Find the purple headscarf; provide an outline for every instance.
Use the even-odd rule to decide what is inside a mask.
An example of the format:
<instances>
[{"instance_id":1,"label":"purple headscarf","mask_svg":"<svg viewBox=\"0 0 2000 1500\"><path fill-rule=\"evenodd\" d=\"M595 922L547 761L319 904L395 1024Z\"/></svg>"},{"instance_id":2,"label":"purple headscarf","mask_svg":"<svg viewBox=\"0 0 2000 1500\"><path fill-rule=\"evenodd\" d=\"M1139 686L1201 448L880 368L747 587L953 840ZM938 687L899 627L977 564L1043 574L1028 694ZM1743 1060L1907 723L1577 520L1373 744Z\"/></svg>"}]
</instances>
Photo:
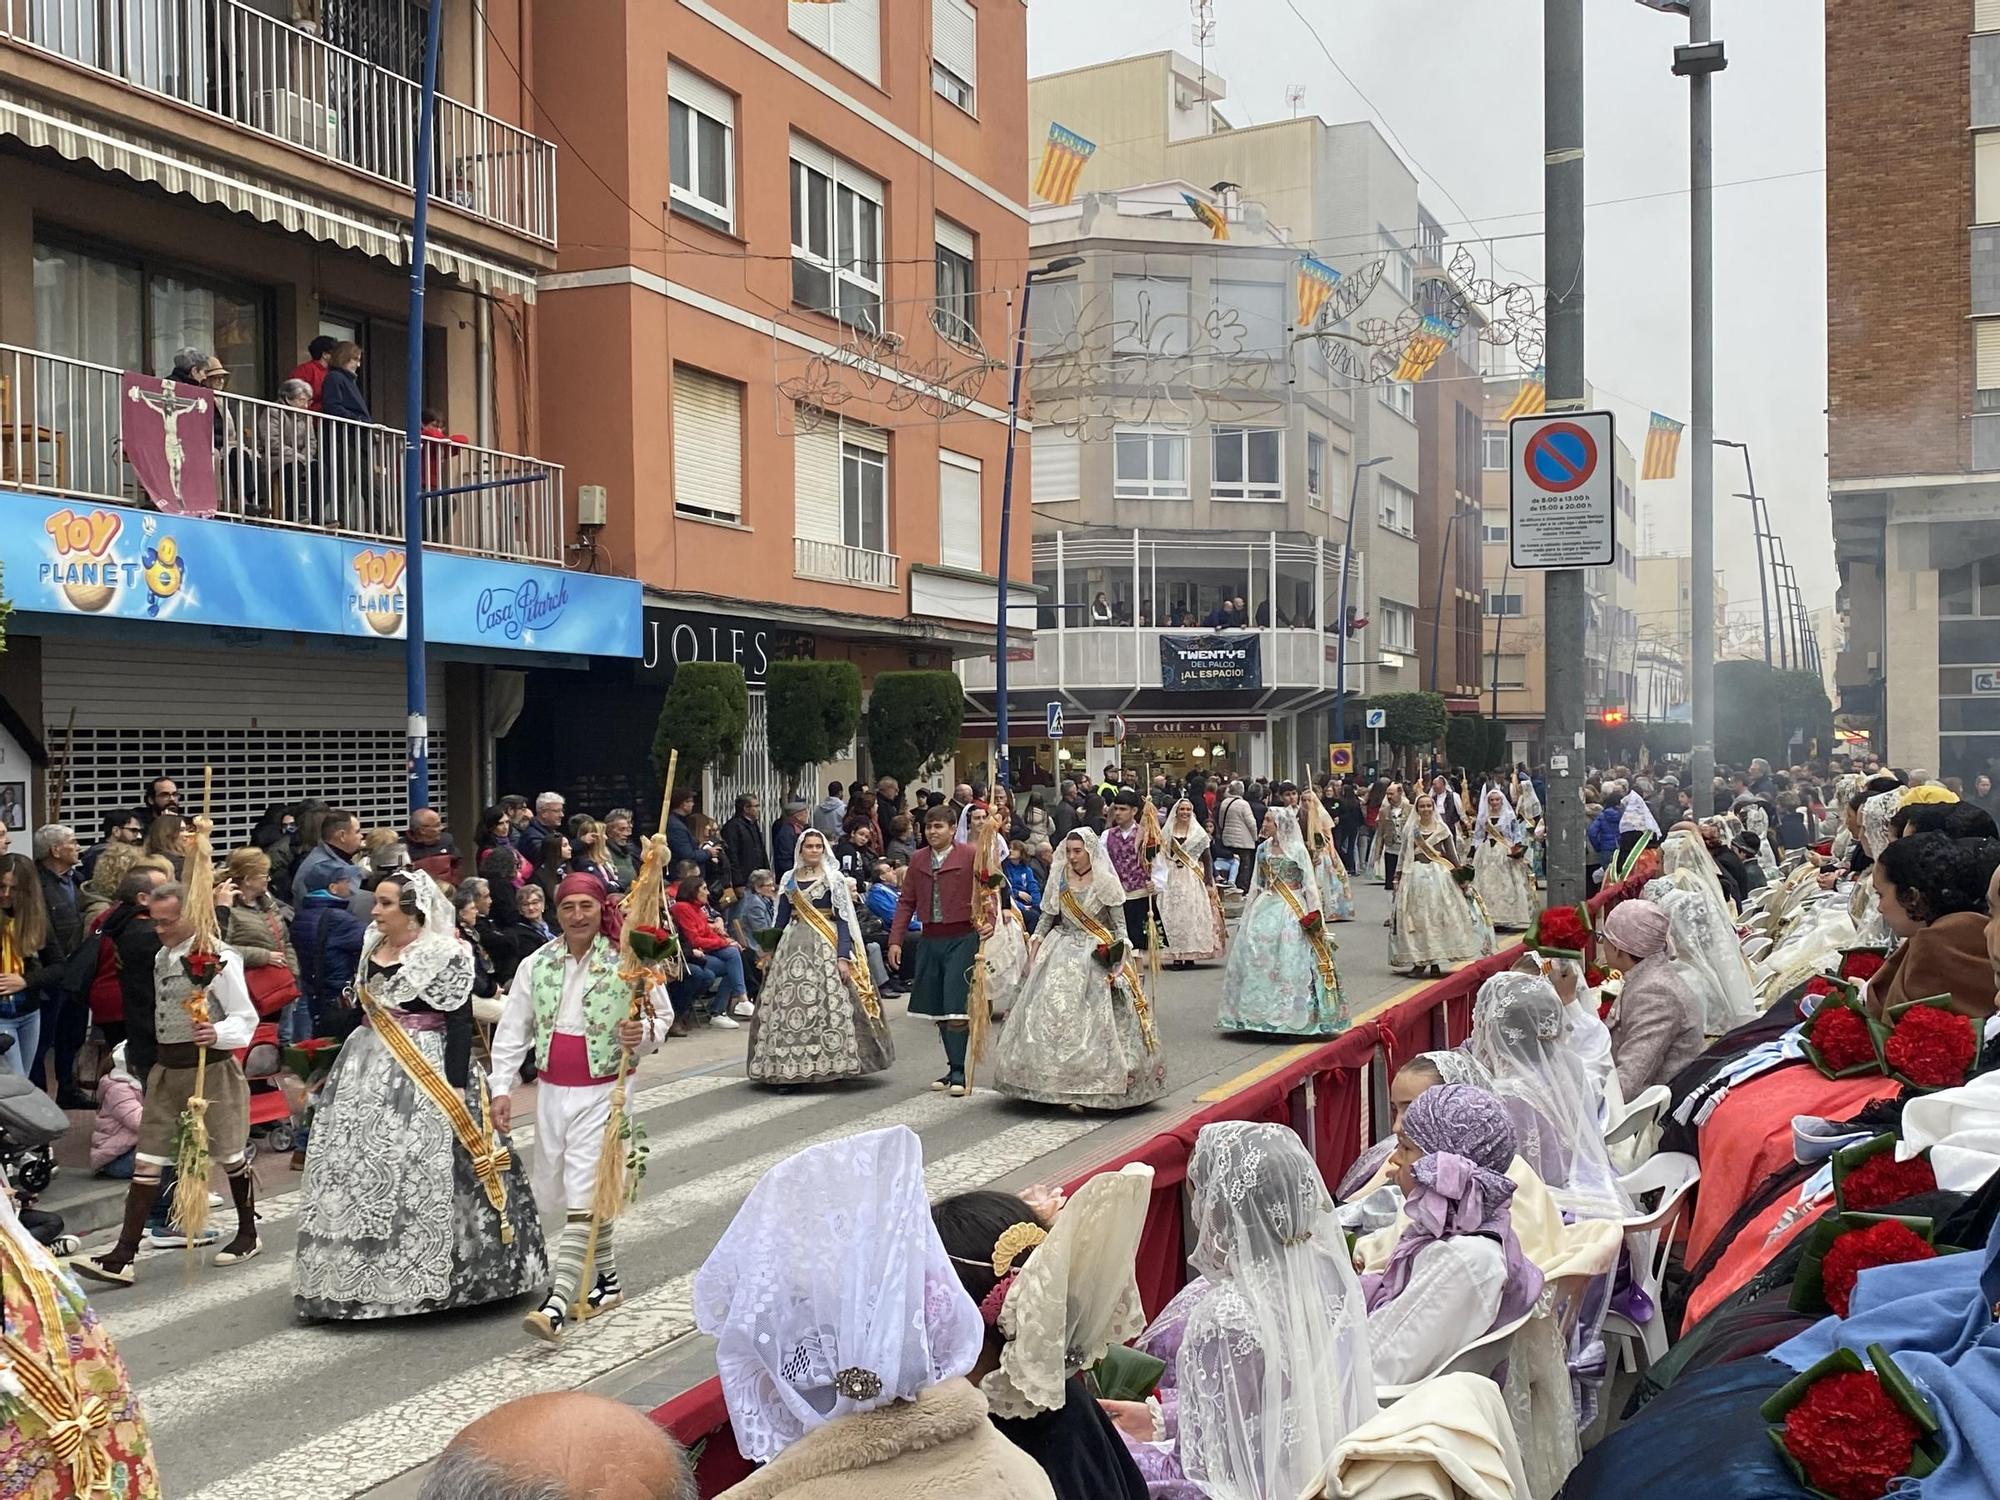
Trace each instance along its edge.
<instances>
[{"instance_id":1,"label":"purple headscarf","mask_svg":"<svg viewBox=\"0 0 2000 1500\"><path fill-rule=\"evenodd\" d=\"M1404 1207L1408 1223L1383 1270L1361 1278L1370 1313L1392 1301L1408 1284L1417 1254L1429 1243L1459 1235L1485 1235L1499 1241L1506 1260L1506 1278L1495 1326L1514 1320L1530 1310L1542 1290L1543 1274L1526 1257L1511 1226L1510 1202L1516 1184L1504 1174L1515 1153L1515 1132L1504 1104L1490 1093L1468 1084L1442 1084L1426 1090L1406 1109L1399 1131L1426 1153L1411 1168L1417 1185Z\"/></svg>"}]
</instances>

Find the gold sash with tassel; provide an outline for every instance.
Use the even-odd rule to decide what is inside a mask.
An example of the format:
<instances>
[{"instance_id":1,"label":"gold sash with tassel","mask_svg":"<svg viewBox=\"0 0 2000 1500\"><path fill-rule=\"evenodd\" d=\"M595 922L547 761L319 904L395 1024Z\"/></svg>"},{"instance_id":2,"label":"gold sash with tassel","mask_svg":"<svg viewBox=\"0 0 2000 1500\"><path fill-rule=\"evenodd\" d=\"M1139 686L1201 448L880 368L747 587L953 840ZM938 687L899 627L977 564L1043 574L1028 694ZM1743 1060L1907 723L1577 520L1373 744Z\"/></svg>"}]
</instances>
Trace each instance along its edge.
<instances>
[{"instance_id":1,"label":"gold sash with tassel","mask_svg":"<svg viewBox=\"0 0 2000 1500\"><path fill-rule=\"evenodd\" d=\"M1107 946L1126 941L1126 957L1120 967L1130 992L1135 1013L1138 1018L1144 1043L1149 1053L1158 1051L1158 1042L1151 1016L1150 1007L1137 971L1131 960L1129 942L1118 937L1083 906L1071 889L1065 887L1062 897L1063 912L1097 943Z\"/></svg>"},{"instance_id":2,"label":"gold sash with tassel","mask_svg":"<svg viewBox=\"0 0 2000 1500\"><path fill-rule=\"evenodd\" d=\"M1330 996L1338 997L1341 993L1330 941L1325 932L1325 918L1322 912L1320 928L1316 931L1302 928L1313 948L1317 967ZM1272 886L1284 899L1294 919L1302 923L1309 913L1299 895L1282 876L1276 876Z\"/></svg>"},{"instance_id":3,"label":"gold sash with tassel","mask_svg":"<svg viewBox=\"0 0 2000 1500\"><path fill-rule=\"evenodd\" d=\"M0 1331L0 1369L11 1371L20 1388L22 1403L45 1425L45 1440L59 1463L69 1467L72 1491L79 1497L107 1495L112 1491L113 1465L106 1445L112 1414L108 1401L81 1388L72 1369L69 1339L58 1294L50 1275L32 1262L6 1233L0 1235L0 1276L26 1287L42 1327L43 1350L32 1349L17 1333Z\"/></svg>"},{"instance_id":4,"label":"gold sash with tassel","mask_svg":"<svg viewBox=\"0 0 2000 1500\"><path fill-rule=\"evenodd\" d=\"M489 1104L485 1091L481 1091L482 1120L476 1122L462 1097L429 1061L387 1008L361 985L356 991L374 1031L415 1086L441 1110L468 1159L499 1219L501 1243L512 1244L515 1232L507 1216L507 1192L503 1174L512 1166L511 1151L493 1139Z\"/></svg>"},{"instance_id":5,"label":"gold sash with tassel","mask_svg":"<svg viewBox=\"0 0 2000 1500\"><path fill-rule=\"evenodd\" d=\"M825 942L838 958L838 937L831 918L795 887L790 893L793 911ZM883 1023L882 1011L868 969L866 951L850 956L850 968L852 980L864 1010L872 1024L879 1030Z\"/></svg>"}]
</instances>

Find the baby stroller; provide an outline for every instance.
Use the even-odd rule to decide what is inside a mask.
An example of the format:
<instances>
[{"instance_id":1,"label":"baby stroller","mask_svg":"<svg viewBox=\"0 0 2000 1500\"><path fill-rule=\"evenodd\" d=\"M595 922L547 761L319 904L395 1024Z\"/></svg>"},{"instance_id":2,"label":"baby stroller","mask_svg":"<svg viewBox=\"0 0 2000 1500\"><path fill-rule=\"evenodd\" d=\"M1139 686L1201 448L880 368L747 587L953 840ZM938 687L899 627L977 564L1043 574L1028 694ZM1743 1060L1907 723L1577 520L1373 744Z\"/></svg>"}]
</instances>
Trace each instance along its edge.
<instances>
[{"instance_id":1,"label":"baby stroller","mask_svg":"<svg viewBox=\"0 0 2000 1500\"><path fill-rule=\"evenodd\" d=\"M48 1187L56 1171L54 1147L70 1126L66 1113L28 1079L0 1065L0 1170L16 1194L22 1223L36 1239L59 1254L71 1253L76 1247L73 1237L64 1235L61 1216L32 1208L33 1200ZM0 1056L12 1048L14 1038L0 1035Z\"/></svg>"}]
</instances>

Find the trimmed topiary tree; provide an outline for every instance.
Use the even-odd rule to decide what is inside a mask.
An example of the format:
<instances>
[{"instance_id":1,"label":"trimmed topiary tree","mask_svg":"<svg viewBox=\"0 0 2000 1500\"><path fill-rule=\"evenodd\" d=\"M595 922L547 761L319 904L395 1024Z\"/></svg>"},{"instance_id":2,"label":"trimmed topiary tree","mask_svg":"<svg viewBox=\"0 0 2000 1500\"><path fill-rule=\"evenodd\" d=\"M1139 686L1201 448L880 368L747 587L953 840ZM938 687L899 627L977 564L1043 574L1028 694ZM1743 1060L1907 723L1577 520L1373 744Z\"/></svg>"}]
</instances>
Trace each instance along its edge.
<instances>
[{"instance_id":1,"label":"trimmed topiary tree","mask_svg":"<svg viewBox=\"0 0 2000 1500\"><path fill-rule=\"evenodd\" d=\"M879 673L874 681L866 714L867 738L875 773L892 777L907 786L947 757L955 746L963 721L965 702L962 684L953 671L910 670Z\"/></svg>"},{"instance_id":2,"label":"trimmed topiary tree","mask_svg":"<svg viewBox=\"0 0 2000 1500\"><path fill-rule=\"evenodd\" d=\"M1401 750L1406 750L1433 746L1445 736L1447 727L1444 700L1441 694L1428 692L1410 692L1381 695L1368 700L1368 707L1385 710L1386 714L1385 726L1381 732L1385 742Z\"/></svg>"},{"instance_id":3,"label":"trimmed topiary tree","mask_svg":"<svg viewBox=\"0 0 2000 1500\"><path fill-rule=\"evenodd\" d=\"M698 782L703 771L712 765L733 762L740 751L748 720L748 689L742 669L734 663L688 662L680 665L665 695L652 748L652 760L656 775L665 776L671 750L680 751L676 778L683 787Z\"/></svg>"},{"instance_id":4,"label":"trimmed topiary tree","mask_svg":"<svg viewBox=\"0 0 2000 1500\"><path fill-rule=\"evenodd\" d=\"M800 778L808 766L836 758L854 740L861 716L861 679L859 669L851 661L777 660L769 664L766 685L769 756L772 765L785 777L788 791L796 794Z\"/></svg>"}]
</instances>

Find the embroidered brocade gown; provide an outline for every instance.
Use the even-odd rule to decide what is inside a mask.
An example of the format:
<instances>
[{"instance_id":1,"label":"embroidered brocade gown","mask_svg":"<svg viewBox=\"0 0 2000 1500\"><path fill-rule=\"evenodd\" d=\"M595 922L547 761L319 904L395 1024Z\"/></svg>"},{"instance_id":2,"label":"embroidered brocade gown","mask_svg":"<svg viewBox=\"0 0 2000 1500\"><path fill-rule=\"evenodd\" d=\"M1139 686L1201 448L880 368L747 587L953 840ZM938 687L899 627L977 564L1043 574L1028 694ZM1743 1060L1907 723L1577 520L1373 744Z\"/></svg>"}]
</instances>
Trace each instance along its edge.
<instances>
[{"instance_id":1,"label":"embroidered brocade gown","mask_svg":"<svg viewBox=\"0 0 2000 1500\"><path fill-rule=\"evenodd\" d=\"M780 894L776 924L781 932L749 1028L746 1075L754 1081L778 1085L814 1083L861 1076L886 1069L894 1060L893 1042L878 1009L872 1018L856 987L839 973L838 954L811 922L798 918L794 905L801 893L788 885ZM824 880L808 883L809 900L838 940L851 942ZM856 973L866 973L866 953L853 953L849 959Z\"/></svg>"},{"instance_id":2,"label":"embroidered brocade gown","mask_svg":"<svg viewBox=\"0 0 2000 1500\"><path fill-rule=\"evenodd\" d=\"M1225 929L1221 913L1203 869L1199 851L1207 847L1205 834L1197 850L1168 832L1168 841L1178 843L1183 860L1171 849L1163 851L1159 858L1165 869L1164 886L1156 905L1165 945L1161 958L1163 962L1212 960L1225 950Z\"/></svg>"},{"instance_id":3,"label":"embroidered brocade gown","mask_svg":"<svg viewBox=\"0 0 2000 1500\"><path fill-rule=\"evenodd\" d=\"M1474 888L1479 894L1495 927L1505 929L1524 929L1533 924L1539 905L1524 833L1520 857L1510 854L1507 841L1492 834L1481 841L1474 857Z\"/></svg>"},{"instance_id":4,"label":"embroidered brocade gown","mask_svg":"<svg viewBox=\"0 0 2000 1500\"><path fill-rule=\"evenodd\" d=\"M1412 821L1405 837L1404 852L1400 865L1389 951L1390 967L1399 969L1434 964L1455 964L1491 954L1495 943L1492 925L1452 875L1459 858L1455 836L1441 826L1428 835Z\"/></svg>"},{"instance_id":5,"label":"embroidered brocade gown","mask_svg":"<svg viewBox=\"0 0 2000 1500\"><path fill-rule=\"evenodd\" d=\"M1294 909L1275 885L1282 880L1303 907L1312 905L1303 894L1305 871L1296 860L1274 851L1269 839L1258 849L1256 871L1244 911L1230 945L1217 1024L1219 1030L1323 1037L1345 1031L1351 1020L1336 968L1331 989L1319 965L1317 954Z\"/></svg>"}]
</instances>

